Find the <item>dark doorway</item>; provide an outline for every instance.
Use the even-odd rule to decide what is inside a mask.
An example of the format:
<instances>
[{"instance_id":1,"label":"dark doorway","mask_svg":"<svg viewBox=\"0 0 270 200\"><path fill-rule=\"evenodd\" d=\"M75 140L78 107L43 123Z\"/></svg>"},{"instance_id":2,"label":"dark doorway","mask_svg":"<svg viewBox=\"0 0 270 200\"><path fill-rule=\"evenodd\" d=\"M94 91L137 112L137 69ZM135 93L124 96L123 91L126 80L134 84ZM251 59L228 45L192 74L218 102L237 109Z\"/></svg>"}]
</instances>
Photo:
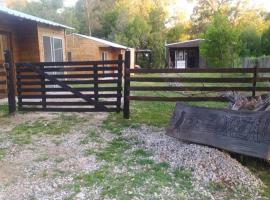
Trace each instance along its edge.
<instances>
[{"instance_id":1,"label":"dark doorway","mask_svg":"<svg viewBox=\"0 0 270 200\"><path fill-rule=\"evenodd\" d=\"M190 68L195 68L196 66L196 54L194 49L189 49L191 50L187 50L187 67Z\"/></svg>"}]
</instances>

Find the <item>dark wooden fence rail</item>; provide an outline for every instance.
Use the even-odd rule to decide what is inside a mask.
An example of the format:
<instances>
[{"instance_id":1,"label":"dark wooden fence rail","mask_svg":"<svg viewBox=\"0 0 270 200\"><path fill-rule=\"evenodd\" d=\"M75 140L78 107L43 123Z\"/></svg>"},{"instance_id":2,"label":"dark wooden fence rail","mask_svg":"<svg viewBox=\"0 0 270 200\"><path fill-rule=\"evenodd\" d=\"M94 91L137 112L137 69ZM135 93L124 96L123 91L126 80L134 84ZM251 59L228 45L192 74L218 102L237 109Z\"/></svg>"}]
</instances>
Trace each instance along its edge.
<instances>
[{"instance_id":1,"label":"dark wooden fence rail","mask_svg":"<svg viewBox=\"0 0 270 200\"><path fill-rule=\"evenodd\" d=\"M40 63L16 63L17 79L18 105L18 109L22 111L36 111L69 112L121 112L122 84L122 78L123 60L122 56L119 56L118 60L104 61L69 62L56 62L50 63L46 62Z\"/></svg>"},{"instance_id":2,"label":"dark wooden fence rail","mask_svg":"<svg viewBox=\"0 0 270 200\"><path fill-rule=\"evenodd\" d=\"M125 104L128 105L131 100L142 101L162 101L166 102L187 101L207 101L228 102L226 98L219 95L198 95L174 97L143 95L130 95L131 92L138 92L149 91L156 92L161 91L168 92L166 91L205 92L213 92L213 93L230 91L245 92L250 92L254 97L257 92L270 92L270 87L265 84L263 86L257 83L270 83L270 74L266 77L261 77L260 74L265 73L270 73L270 68L259 68L255 67L253 68L221 68L199 69L132 69L126 68L125 75L125 81L126 93ZM149 86L148 82L157 83L187 83L191 84L196 83L196 84L200 83L204 86ZM206 77L188 77L187 73L196 74L205 73L210 74ZM215 73L229 74L233 74L233 77L215 77L211 75ZM125 106L124 111L124 117L129 119L129 106ZM234 86L234 84L243 84L240 86ZM226 86L219 85L223 83L228 85ZM180 77L186 74L186 77ZM133 83L139 83L139 86ZM176 77L175 74L181 75ZM163 73L163 77L159 75ZM209 86L210 82L212 85ZM130 76L132 74L135 76Z\"/></svg>"},{"instance_id":3,"label":"dark wooden fence rail","mask_svg":"<svg viewBox=\"0 0 270 200\"><path fill-rule=\"evenodd\" d=\"M10 51L5 51L4 58L5 56L5 62L6 74L6 78L8 98L8 103L9 113L12 114L16 112L16 102L15 93L14 76L14 66L12 61L12 57Z\"/></svg>"}]
</instances>

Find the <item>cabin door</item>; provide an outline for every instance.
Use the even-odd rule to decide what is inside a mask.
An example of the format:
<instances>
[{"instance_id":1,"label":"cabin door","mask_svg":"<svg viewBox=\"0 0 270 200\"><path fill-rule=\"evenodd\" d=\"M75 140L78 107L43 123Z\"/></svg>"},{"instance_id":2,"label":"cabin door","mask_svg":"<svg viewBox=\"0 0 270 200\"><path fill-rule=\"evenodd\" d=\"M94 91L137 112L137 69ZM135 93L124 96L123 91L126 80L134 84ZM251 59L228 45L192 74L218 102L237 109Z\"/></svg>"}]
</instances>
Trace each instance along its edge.
<instances>
[{"instance_id":1,"label":"cabin door","mask_svg":"<svg viewBox=\"0 0 270 200\"><path fill-rule=\"evenodd\" d=\"M2 71L6 71L5 66L4 68L5 57L4 59L4 54L6 50L11 50L10 47L10 39L8 34L6 33L1 33L0 31L0 72ZM6 90L6 85L0 84L0 90ZM2 81L6 81L6 77L0 76L0 82ZM0 94L0 98L6 95L7 94Z\"/></svg>"}]
</instances>

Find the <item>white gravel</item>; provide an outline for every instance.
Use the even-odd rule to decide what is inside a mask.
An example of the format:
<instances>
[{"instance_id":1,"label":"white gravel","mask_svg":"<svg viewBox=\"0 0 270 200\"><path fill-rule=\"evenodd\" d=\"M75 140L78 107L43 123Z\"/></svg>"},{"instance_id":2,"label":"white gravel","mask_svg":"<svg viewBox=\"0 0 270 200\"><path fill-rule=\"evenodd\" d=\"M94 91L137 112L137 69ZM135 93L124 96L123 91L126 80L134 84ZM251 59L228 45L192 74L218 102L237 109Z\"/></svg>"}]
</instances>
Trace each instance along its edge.
<instances>
[{"instance_id":1,"label":"white gravel","mask_svg":"<svg viewBox=\"0 0 270 200\"><path fill-rule=\"evenodd\" d=\"M132 137L136 137L143 142L143 147L153 152L153 159L158 162L168 162L174 168L182 168L191 170L193 175L193 185L198 192L203 193L211 199L222 199L222 197L218 198L211 195L209 191L207 191L207 187L211 182L218 183L234 188L235 187L244 189L252 195L252 199L260 199L259 191L263 184L257 177L252 174L249 170L227 154L216 149L200 145L185 143L165 135L165 130L147 126L143 126L138 129L126 129L122 132L127 138Z\"/></svg>"}]
</instances>

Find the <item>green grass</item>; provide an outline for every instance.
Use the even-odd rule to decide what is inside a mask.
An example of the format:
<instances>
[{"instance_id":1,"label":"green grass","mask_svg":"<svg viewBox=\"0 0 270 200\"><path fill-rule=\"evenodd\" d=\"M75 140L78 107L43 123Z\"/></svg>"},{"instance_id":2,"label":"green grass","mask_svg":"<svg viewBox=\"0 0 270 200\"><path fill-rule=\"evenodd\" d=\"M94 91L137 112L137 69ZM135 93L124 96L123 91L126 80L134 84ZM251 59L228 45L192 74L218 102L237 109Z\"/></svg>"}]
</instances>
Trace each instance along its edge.
<instances>
[{"instance_id":1,"label":"green grass","mask_svg":"<svg viewBox=\"0 0 270 200\"><path fill-rule=\"evenodd\" d=\"M0 103L0 117L6 117L7 116L9 111L8 110L8 105L7 104L3 104L1 105Z\"/></svg>"},{"instance_id":2,"label":"green grass","mask_svg":"<svg viewBox=\"0 0 270 200\"><path fill-rule=\"evenodd\" d=\"M4 158L6 154L6 149L2 148L0 148L0 160Z\"/></svg>"},{"instance_id":3,"label":"green grass","mask_svg":"<svg viewBox=\"0 0 270 200\"><path fill-rule=\"evenodd\" d=\"M131 151L131 147L135 144L141 143L134 139L127 140L122 138L122 136L118 136L117 138L107 144L106 148L93 150L90 152L95 155L99 160L106 161L106 164L99 169L90 173L84 174L76 177L77 183L74 184L81 187L90 187L88 188L98 187L102 188L101 198L103 199L107 198L112 199L126 200L130 199L139 198L152 199L154 193L159 194L161 190L167 187L172 189L172 196L167 196L168 199L176 199L182 196L182 199L186 199L182 192L193 194L193 190L191 178L191 173L182 169L176 170L171 169L168 163L164 162L160 163L156 163L151 159L152 153L138 148ZM114 171L114 169L123 169L119 171Z\"/></svg>"},{"instance_id":4,"label":"green grass","mask_svg":"<svg viewBox=\"0 0 270 200\"><path fill-rule=\"evenodd\" d=\"M135 128L141 124L165 128L168 127L170 119L171 119L173 110L175 106L175 103L157 102L149 102L131 101L130 106L130 119L128 120L123 119L123 116L119 114L110 114L106 121L104 123L103 128L111 130L121 136L121 129L128 127L135 127ZM247 164L248 169L249 168L263 181L267 188L265 188L263 195L266 199L270 199L270 166L264 167ZM162 96L169 97L182 96L182 94L178 92L150 92L133 92L132 95L149 96ZM192 105L205 107L216 108L225 108L228 106L227 103L213 102L187 102L187 104ZM136 86L167 86L167 83L136 83ZM141 158L136 161L142 165L151 165L152 161L146 158ZM200 74L199 77L210 77L214 74ZM220 77L224 76L220 74L215 74L215 77ZM147 75L150 77L155 77L160 75ZM223 84L223 86L232 86L232 84ZM233 86L245 86L245 84L239 84ZM213 86L213 84L205 84L205 86ZM140 157L140 152L141 151L137 152L137 156ZM246 75L241 74L240 73L241 77L246 77ZM197 84L192 84L188 86L194 86ZM213 190L218 188L220 187L213 187ZM258 86L266 86L261 84ZM249 159L254 160L253 157ZM234 191L229 191L232 193ZM237 193L237 189L235 192Z\"/></svg>"},{"instance_id":5,"label":"green grass","mask_svg":"<svg viewBox=\"0 0 270 200\"><path fill-rule=\"evenodd\" d=\"M58 118L47 120L43 118L40 118L33 122L31 121L17 125L18 126L14 127L10 133L10 136L13 142L17 144L28 144L32 143L32 137L36 135L43 135L41 134L50 135L59 135L63 133L67 133L72 127L81 122L84 121L84 120L74 115L66 115L62 114L57 117Z\"/></svg>"}]
</instances>

